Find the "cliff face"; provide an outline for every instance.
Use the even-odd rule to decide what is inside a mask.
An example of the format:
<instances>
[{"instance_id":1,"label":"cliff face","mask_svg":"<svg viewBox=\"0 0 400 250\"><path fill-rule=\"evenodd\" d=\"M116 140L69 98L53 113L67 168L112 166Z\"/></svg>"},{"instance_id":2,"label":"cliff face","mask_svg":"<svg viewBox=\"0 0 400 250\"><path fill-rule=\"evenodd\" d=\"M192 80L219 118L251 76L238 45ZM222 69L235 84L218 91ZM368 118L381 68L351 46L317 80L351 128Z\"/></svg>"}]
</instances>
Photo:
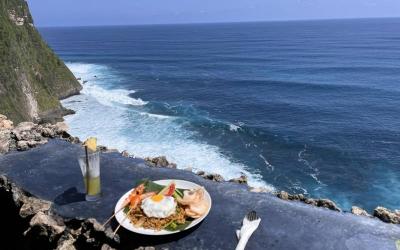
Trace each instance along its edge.
<instances>
[{"instance_id":1,"label":"cliff face","mask_svg":"<svg viewBox=\"0 0 400 250\"><path fill-rule=\"evenodd\" d=\"M65 111L58 100L80 92L81 86L66 66L53 52L42 39L39 33L34 26L32 18L27 4L25 0L0 0L0 112L6 115L15 122L26 121L53 120L61 117Z\"/></svg>"}]
</instances>

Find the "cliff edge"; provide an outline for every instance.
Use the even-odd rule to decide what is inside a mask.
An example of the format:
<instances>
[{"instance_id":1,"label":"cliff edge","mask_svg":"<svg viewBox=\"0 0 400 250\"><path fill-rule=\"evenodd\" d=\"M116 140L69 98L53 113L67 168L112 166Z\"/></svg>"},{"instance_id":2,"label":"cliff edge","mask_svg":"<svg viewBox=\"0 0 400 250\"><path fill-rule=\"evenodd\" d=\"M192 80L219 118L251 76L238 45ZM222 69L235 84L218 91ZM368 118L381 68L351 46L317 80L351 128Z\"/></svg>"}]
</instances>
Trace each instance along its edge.
<instances>
[{"instance_id":1,"label":"cliff edge","mask_svg":"<svg viewBox=\"0 0 400 250\"><path fill-rule=\"evenodd\" d=\"M26 121L48 121L61 120L66 111L61 105L58 100L79 93L82 87L64 63L60 60L43 40L41 36L34 26L32 17L29 10L26 0L0 0L0 112L6 115L15 122Z\"/></svg>"}]
</instances>

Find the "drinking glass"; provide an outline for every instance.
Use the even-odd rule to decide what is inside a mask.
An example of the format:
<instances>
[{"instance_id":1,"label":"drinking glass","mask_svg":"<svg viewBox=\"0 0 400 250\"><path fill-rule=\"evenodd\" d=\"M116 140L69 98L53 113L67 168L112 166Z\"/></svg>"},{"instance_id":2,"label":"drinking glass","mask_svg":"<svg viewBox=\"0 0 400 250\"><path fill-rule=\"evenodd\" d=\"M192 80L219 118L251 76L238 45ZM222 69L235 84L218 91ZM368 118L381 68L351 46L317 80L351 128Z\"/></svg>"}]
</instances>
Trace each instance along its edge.
<instances>
[{"instance_id":1,"label":"drinking glass","mask_svg":"<svg viewBox=\"0 0 400 250\"><path fill-rule=\"evenodd\" d=\"M81 154L78 159L79 163L82 173L84 181L86 192L86 201L94 201L98 200L101 196L100 173L100 152L98 151L94 152L90 152L86 151Z\"/></svg>"}]
</instances>

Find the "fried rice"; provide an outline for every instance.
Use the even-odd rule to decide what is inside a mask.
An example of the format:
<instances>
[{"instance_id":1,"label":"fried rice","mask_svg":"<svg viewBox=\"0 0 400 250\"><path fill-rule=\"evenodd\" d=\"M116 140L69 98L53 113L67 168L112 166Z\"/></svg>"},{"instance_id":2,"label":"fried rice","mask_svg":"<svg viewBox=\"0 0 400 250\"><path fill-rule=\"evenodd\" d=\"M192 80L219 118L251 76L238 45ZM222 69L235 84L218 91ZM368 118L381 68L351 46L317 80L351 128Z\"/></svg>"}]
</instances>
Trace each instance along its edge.
<instances>
[{"instance_id":1,"label":"fried rice","mask_svg":"<svg viewBox=\"0 0 400 250\"><path fill-rule=\"evenodd\" d=\"M184 224L186 221L184 206L183 208L179 203L176 208L176 212L173 214L165 218L161 218L147 217L146 215L140 207L141 206L137 206L136 209L130 211L127 215L133 225L137 227L142 227L146 229L152 229L158 231L162 230L163 229L168 226L171 222L175 222L178 224Z\"/></svg>"}]
</instances>

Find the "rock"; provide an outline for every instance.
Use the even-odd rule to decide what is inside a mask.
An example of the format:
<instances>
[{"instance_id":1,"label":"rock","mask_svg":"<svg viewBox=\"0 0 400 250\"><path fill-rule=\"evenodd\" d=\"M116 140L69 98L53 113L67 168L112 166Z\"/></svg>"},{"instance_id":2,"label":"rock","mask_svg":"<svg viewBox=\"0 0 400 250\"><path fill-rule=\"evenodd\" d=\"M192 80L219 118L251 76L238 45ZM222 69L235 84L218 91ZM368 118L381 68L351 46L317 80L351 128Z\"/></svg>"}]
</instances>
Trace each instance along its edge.
<instances>
[{"instance_id":1,"label":"rock","mask_svg":"<svg viewBox=\"0 0 400 250\"><path fill-rule=\"evenodd\" d=\"M148 165L149 165L152 167L169 168L174 168L174 169L178 166L174 163L172 163L168 162L165 156L158 156L160 157L155 157L153 158L147 157L144 159Z\"/></svg>"},{"instance_id":2,"label":"rock","mask_svg":"<svg viewBox=\"0 0 400 250\"><path fill-rule=\"evenodd\" d=\"M103 244L101 248L101 250L114 250L116 249L111 247L107 244Z\"/></svg>"},{"instance_id":3,"label":"rock","mask_svg":"<svg viewBox=\"0 0 400 250\"><path fill-rule=\"evenodd\" d=\"M36 125L32 122L22 122L17 125L17 126L13 131L13 132L17 137L19 140L21 136L22 136L23 132L29 131L33 129Z\"/></svg>"},{"instance_id":4,"label":"rock","mask_svg":"<svg viewBox=\"0 0 400 250\"><path fill-rule=\"evenodd\" d=\"M5 129L13 129L13 123L10 119L9 121L6 116L0 114L0 130Z\"/></svg>"},{"instance_id":5,"label":"rock","mask_svg":"<svg viewBox=\"0 0 400 250\"><path fill-rule=\"evenodd\" d=\"M64 122L57 122L55 125L55 132L58 134L62 134L63 132L67 132L69 129L68 125Z\"/></svg>"},{"instance_id":6,"label":"rock","mask_svg":"<svg viewBox=\"0 0 400 250\"><path fill-rule=\"evenodd\" d=\"M310 198L306 198L304 202L307 204L314 206L318 206L318 202L314 199Z\"/></svg>"},{"instance_id":7,"label":"rock","mask_svg":"<svg viewBox=\"0 0 400 250\"><path fill-rule=\"evenodd\" d=\"M55 134L55 131L49 128L44 128L40 131L42 131L42 136L47 137L54 138Z\"/></svg>"},{"instance_id":8,"label":"rock","mask_svg":"<svg viewBox=\"0 0 400 250\"><path fill-rule=\"evenodd\" d=\"M29 149L29 146L27 141L18 141L17 144L17 150L24 151Z\"/></svg>"},{"instance_id":9,"label":"rock","mask_svg":"<svg viewBox=\"0 0 400 250\"><path fill-rule=\"evenodd\" d=\"M8 152L10 149L11 140L11 136L10 132L12 132L8 129L1 129L0 127L0 154L4 154Z\"/></svg>"},{"instance_id":10,"label":"rock","mask_svg":"<svg viewBox=\"0 0 400 250\"><path fill-rule=\"evenodd\" d=\"M27 197L24 201L24 202L19 212L19 215L23 218L24 218L35 215L36 214L39 212L44 212L49 211L49 210L51 206L51 202L46 201L42 200L32 197Z\"/></svg>"},{"instance_id":11,"label":"rock","mask_svg":"<svg viewBox=\"0 0 400 250\"><path fill-rule=\"evenodd\" d=\"M361 208L356 206L352 206L351 210L351 214L352 213L356 215L363 216L372 217L368 212Z\"/></svg>"},{"instance_id":12,"label":"rock","mask_svg":"<svg viewBox=\"0 0 400 250\"><path fill-rule=\"evenodd\" d=\"M276 194L278 198L285 200L289 200L300 201L313 206L328 208L328 209L340 212L341 210L334 202L328 199L319 199L307 198L302 194L295 194L293 195L288 193L284 191L281 191Z\"/></svg>"},{"instance_id":13,"label":"rock","mask_svg":"<svg viewBox=\"0 0 400 250\"><path fill-rule=\"evenodd\" d=\"M278 198L285 200L289 200L289 195L288 193L284 191L280 191L277 195Z\"/></svg>"},{"instance_id":14,"label":"rock","mask_svg":"<svg viewBox=\"0 0 400 250\"><path fill-rule=\"evenodd\" d=\"M225 181L223 177L221 175L217 174L208 174L203 171L199 171L198 173L197 171L197 175L198 175L206 179L218 182L223 182Z\"/></svg>"},{"instance_id":15,"label":"rock","mask_svg":"<svg viewBox=\"0 0 400 250\"><path fill-rule=\"evenodd\" d=\"M247 176L245 175L241 175L240 177L229 180L229 182L232 182L242 184L247 184L248 180Z\"/></svg>"},{"instance_id":16,"label":"rock","mask_svg":"<svg viewBox=\"0 0 400 250\"><path fill-rule=\"evenodd\" d=\"M332 210L336 211L341 212L341 209L332 201L328 199L319 199L317 203L317 206L320 207L324 207L329 209Z\"/></svg>"},{"instance_id":17,"label":"rock","mask_svg":"<svg viewBox=\"0 0 400 250\"><path fill-rule=\"evenodd\" d=\"M130 153L129 155L128 151L124 150L125 151L122 151L121 155L124 157L130 157Z\"/></svg>"},{"instance_id":18,"label":"rock","mask_svg":"<svg viewBox=\"0 0 400 250\"><path fill-rule=\"evenodd\" d=\"M4 176L0 174L0 193L2 208L2 227L8 228L11 232L10 237L3 239L2 244L12 243L15 249L26 249L25 245L31 249L56 249L63 250L86 249L119 249L119 242L114 238L113 233L110 228L105 229L101 224L94 219L81 220L79 219L65 219L53 213L50 208L52 203L37 198L24 191L11 182Z\"/></svg>"},{"instance_id":19,"label":"rock","mask_svg":"<svg viewBox=\"0 0 400 250\"><path fill-rule=\"evenodd\" d=\"M76 250L76 247L74 245L75 241L76 241L74 237L70 234L66 234L68 235L63 235L58 241L56 250Z\"/></svg>"},{"instance_id":20,"label":"rock","mask_svg":"<svg viewBox=\"0 0 400 250\"><path fill-rule=\"evenodd\" d=\"M50 215L40 211L39 212L35 214L35 216L31 219L30 224L30 226L34 226L38 225L39 226L48 227L52 232L56 234L60 234L65 230L65 226L64 223L54 219L54 217Z\"/></svg>"},{"instance_id":21,"label":"rock","mask_svg":"<svg viewBox=\"0 0 400 250\"><path fill-rule=\"evenodd\" d=\"M384 207L380 207L380 206L374 209L374 216L385 222L390 223L396 224L400 224L400 211L397 210L393 211L390 210Z\"/></svg>"}]
</instances>

